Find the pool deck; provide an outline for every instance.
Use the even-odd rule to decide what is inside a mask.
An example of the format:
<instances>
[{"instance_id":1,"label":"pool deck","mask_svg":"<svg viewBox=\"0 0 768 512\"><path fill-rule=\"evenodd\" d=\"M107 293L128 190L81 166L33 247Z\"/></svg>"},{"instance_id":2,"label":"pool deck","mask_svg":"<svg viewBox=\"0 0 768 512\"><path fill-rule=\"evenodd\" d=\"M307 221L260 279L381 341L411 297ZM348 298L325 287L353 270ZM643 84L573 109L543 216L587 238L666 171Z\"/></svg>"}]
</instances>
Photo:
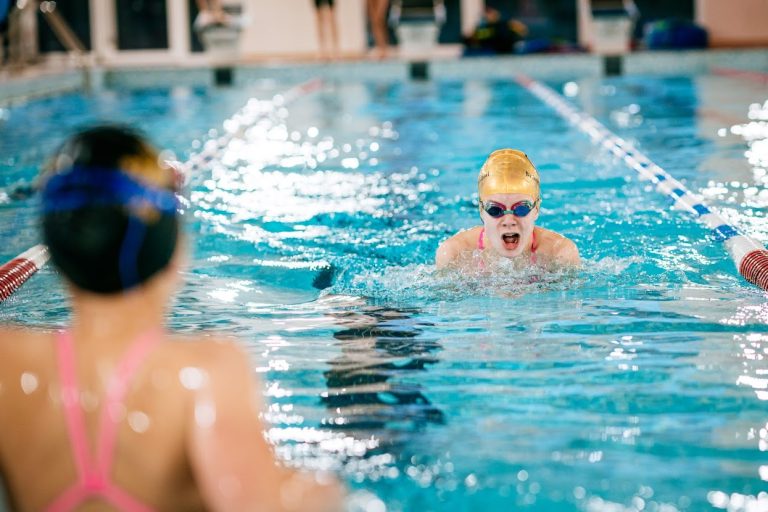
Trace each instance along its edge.
<instances>
[{"instance_id":1,"label":"pool deck","mask_svg":"<svg viewBox=\"0 0 768 512\"><path fill-rule=\"evenodd\" d=\"M216 69L224 69L232 84L239 85L263 79L298 81L316 77L331 80L342 80L353 76L357 80L407 80L411 78L450 79L508 79L522 73L538 79L576 79L604 76L612 71L630 75L683 75L712 73L721 68L740 70L759 74L768 72L768 48L749 49L721 49L678 51L644 51L627 54L610 61L601 56L586 53L521 55L462 58L438 54L421 58L395 58L379 61L364 59L348 59L330 63L316 61L216 62L200 59L181 65L126 66L111 68L89 67L78 68L68 65L29 67L19 74L0 70L0 105L37 97L95 88L194 86L217 86Z\"/></svg>"}]
</instances>

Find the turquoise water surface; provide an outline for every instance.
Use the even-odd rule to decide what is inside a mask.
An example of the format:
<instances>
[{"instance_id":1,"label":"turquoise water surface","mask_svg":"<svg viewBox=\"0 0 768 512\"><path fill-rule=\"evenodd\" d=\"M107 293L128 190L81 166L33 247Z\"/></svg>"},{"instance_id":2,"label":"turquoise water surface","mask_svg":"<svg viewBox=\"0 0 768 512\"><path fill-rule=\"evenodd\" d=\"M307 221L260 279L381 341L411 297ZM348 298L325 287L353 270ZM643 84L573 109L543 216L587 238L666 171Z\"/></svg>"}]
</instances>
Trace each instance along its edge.
<instances>
[{"instance_id":1,"label":"turquoise water surface","mask_svg":"<svg viewBox=\"0 0 768 512\"><path fill-rule=\"evenodd\" d=\"M169 323L182 332L205 328L236 334L250 350L270 401L268 437L290 465L338 470L353 489L350 509L375 511L578 510L583 511L768 510L768 295L742 280L720 242L684 212L671 210L671 202L513 81L465 81L333 83L272 111L218 152L209 167L190 177L188 221L190 264ZM646 154L757 240L767 243L768 88L742 79L703 77L639 77L547 83ZM32 180L37 168L73 128L99 119L135 122L182 161L229 127L225 120L253 97L267 102L294 84L261 82L243 88L118 90L40 100L2 109L0 119L0 184L6 192ZM432 265L435 247L453 232L478 224L475 188L477 170L490 151L502 147L523 148L540 170L544 192L540 225L567 235L578 244L585 265L577 274L517 269L501 265L484 274L436 273ZM2 321L63 326L69 318L56 272L46 266L0 308ZM6 261L38 241L34 200L2 197L0 255Z\"/></svg>"}]
</instances>

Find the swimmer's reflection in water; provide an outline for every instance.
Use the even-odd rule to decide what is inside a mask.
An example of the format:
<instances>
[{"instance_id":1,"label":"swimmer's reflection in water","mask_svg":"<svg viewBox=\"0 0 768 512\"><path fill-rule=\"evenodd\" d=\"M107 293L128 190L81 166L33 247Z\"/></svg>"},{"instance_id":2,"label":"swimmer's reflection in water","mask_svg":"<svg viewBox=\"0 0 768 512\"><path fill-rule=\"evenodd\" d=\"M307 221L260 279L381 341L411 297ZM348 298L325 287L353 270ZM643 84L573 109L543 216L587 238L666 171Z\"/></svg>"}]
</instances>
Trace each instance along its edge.
<instances>
[{"instance_id":1,"label":"swimmer's reflection in water","mask_svg":"<svg viewBox=\"0 0 768 512\"><path fill-rule=\"evenodd\" d=\"M430 424L441 424L445 422L443 412L430 402L418 385L399 382L401 377L425 371L438 361L436 354L442 348L437 342L421 337L422 327L430 325L417 319L418 310L367 305L362 307L337 309L329 313L342 328L334 334L341 348L341 355L328 363L332 368L324 373L329 390L322 400L332 414L326 421L328 427L340 429L361 437L376 436L381 451L394 444L407 441L409 433L420 430Z\"/></svg>"}]
</instances>

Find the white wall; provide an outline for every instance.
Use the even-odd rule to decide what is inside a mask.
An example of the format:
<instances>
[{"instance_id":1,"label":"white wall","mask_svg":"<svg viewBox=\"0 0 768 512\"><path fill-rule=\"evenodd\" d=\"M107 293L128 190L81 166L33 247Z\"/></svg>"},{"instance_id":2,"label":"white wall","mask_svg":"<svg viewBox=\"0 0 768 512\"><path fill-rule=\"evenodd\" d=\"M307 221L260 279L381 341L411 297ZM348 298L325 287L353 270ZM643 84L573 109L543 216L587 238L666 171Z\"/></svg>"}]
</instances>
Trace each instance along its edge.
<instances>
[{"instance_id":1,"label":"white wall","mask_svg":"<svg viewBox=\"0 0 768 512\"><path fill-rule=\"evenodd\" d=\"M768 0L696 0L695 7L696 21L707 29L709 33L711 46L739 46L762 45L768 44Z\"/></svg>"},{"instance_id":2,"label":"white wall","mask_svg":"<svg viewBox=\"0 0 768 512\"><path fill-rule=\"evenodd\" d=\"M318 52L318 41L313 0L242 0L244 14L251 19L242 36L241 53L244 57L253 56L272 56L309 55ZM339 32L340 51L346 55L360 55L366 51L366 25L365 0L336 0L335 8Z\"/></svg>"},{"instance_id":3,"label":"white wall","mask_svg":"<svg viewBox=\"0 0 768 512\"><path fill-rule=\"evenodd\" d=\"M240 4L248 21L241 36L240 47L240 57L246 60L276 57L310 58L318 54L318 43L314 4L314 0L222 0L222 4ZM90 0L93 54L98 62L105 65L160 64L192 64L206 61L207 55L190 53L189 42L187 0L168 0L169 34L170 49L164 50L117 51L115 47L116 33L114 0ZM366 16L366 0L335 0L335 9L339 31L339 43L342 56L359 57L367 53ZM469 34L479 19L485 4L484 0L461 0L461 20L462 32Z\"/></svg>"}]
</instances>

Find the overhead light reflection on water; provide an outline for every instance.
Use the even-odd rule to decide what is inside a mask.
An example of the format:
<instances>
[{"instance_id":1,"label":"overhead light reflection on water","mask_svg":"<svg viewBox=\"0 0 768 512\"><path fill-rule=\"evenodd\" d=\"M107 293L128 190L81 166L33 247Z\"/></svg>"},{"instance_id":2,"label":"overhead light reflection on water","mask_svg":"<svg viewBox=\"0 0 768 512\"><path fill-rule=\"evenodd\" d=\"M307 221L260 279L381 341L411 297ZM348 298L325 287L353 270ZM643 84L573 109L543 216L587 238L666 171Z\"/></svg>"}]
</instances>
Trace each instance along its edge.
<instances>
[{"instance_id":1,"label":"overhead light reflection on water","mask_svg":"<svg viewBox=\"0 0 768 512\"><path fill-rule=\"evenodd\" d=\"M302 222L321 214L342 212L374 214L385 202L385 195L391 190L377 185L380 177L329 171L319 171L311 174L274 171L266 172L244 169L241 176L228 173L206 182L207 192L197 191L192 194L192 200L198 204L214 205L234 215L227 221L231 223L254 218L287 222ZM360 190L371 190L380 197L361 196ZM288 206L301 203L301 208Z\"/></svg>"},{"instance_id":2,"label":"overhead light reflection on water","mask_svg":"<svg viewBox=\"0 0 768 512\"><path fill-rule=\"evenodd\" d=\"M618 126L622 128L635 128L639 126L643 123L643 118L640 114L640 106L636 104L631 104L623 108L612 111L610 115L613 122Z\"/></svg>"},{"instance_id":3,"label":"overhead light reflection on water","mask_svg":"<svg viewBox=\"0 0 768 512\"><path fill-rule=\"evenodd\" d=\"M340 454L352 457L360 457L368 451L378 447L378 442L375 438L359 439L334 432L308 427L285 427L279 428L275 427L269 429L266 434L267 439L273 444L282 445L289 443L298 443L319 446L324 452Z\"/></svg>"},{"instance_id":4,"label":"overhead light reflection on water","mask_svg":"<svg viewBox=\"0 0 768 512\"><path fill-rule=\"evenodd\" d=\"M768 165L768 124L763 120L768 118L768 102L762 105L754 104L750 106L748 115L750 122L719 129L718 136L725 137L730 133L742 136L748 147L744 154L752 169L753 179L745 179L730 181L711 181L700 191L709 204L715 206L728 222L740 227L742 231L759 241L768 240L768 225L765 221L764 208L768 207L768 189L764 188L768 180L765 173ZM737 166L743 162L737 162Z\"/></svg>"},{"instance_id":5,"label":"overhead light reflection on water","mask_svg":"<svg viewBox=\"0 0 768 512\"><path fill-rule=\"evenodd\" d=\"M754 182L749 183L732 182L728 183L710 183L702 192L705 196L714 197L727 202L739 202L741 207L764 208L768 207L768 190L764 188L768 183L767 169L768 165L768 101L762 104L754 103L750 105L747 115L750 121L745 123L733 125L726 129L718 129L718 136L725 137L729 133L742 137L749 148L743 153L752 169ZM750 234L756 235L763 234L768 237L768 231L764 216L757 212L737 212L737 216L733 219L749 230Z\"/></svg>"},{"instance_id":6,"label":"overhead light reflection on water","mask_svg":"<svg viewBox=\"0 0 768 512\"><path fill-rule=\"evenodd\" d=\"M707 499L713 507L726 510L729 512L760 512L768 509L768 492L761 492L755 496L736 493L729 494L725 492L717 490L718 491L710 491L707 495Z\"/></svg>"},{"instance_id":7,"label":"overhead light reflection on water","mask_svg":"<svg viewBox=\"0 0 768 512\"><path fill-rule=\"evenodd\" d=\"M285 339L278 335L272 335L262 340L262 343L273 349L275 348L284 347L288 346L289 344Z\"/></svg>"},{"instance_id":8,"label":"overhead light reflection on water","mask_svg":"<svg viewBox=\"0 0 768 512\"><path fill-rule=\"evenodd\" d=\"M268 387L265 394L270 397L275 398L282 398L289 397L293 395L292 391L280 387L280 382L271 382Z\"/></svg>"},{"instance_id":9,"label":"overhead light reflection on water","mask_svg":"<svg viewBox=\"0 0 768 512\"><path fill-rule=\"evenodd\" d=\"M737 342L740 352L739 356L743 359L742 374L737 377L736 382L738 385L748 387L753 389L757 398L760 400L768 401L768 370L764 363L768 358L768 335L760 333L749 333L734 336L734 341Z\"/></svg>"},{"instance_id":10,"label":"overhead light reflection on water","mask_svg":"<svg viewBox=\"0 0 768 512\"><path fill-rule=\"evenodd\" d=\"M341 160L342 167L349 169L357 169L359 166L359 160L356 158L346 158Z\"/></svg>"},{"instance_id":11,"label":"overhead light reflection on water","mask_svg":"<svg viewBox=\"0 0 768 512\"><path fill-rule=\"evenodd\" d=\"M563 91L566 97L574 97L578 95L579 91L579 85L575 82L567 82L563 87Z\"/></svg>"},{"instance_id":12,"label":"overhead light reflection on water","mask_svg":"<svg viewBox=\"0 0 768 512\"><path fill-rule=\"evenodd\" d=\"M327 266L327 262L323 261L296 261L274 260L254 260L253 263L265 267L269 267L289 269L304 269L315 270ZM311 236L316 236L320 233L319 232L311 233ZM313 231L312 229L307 231Z\"/></svg>"},{"instance_id":13,"label":"overhead light reflection on water","mask_svg":"<svg viewBox=\"0 0 768 512\"><path fill-rule=\"evenodd\" d=\"M744 326L750 324L768 324L768 303L756 305L740 306L732 316L722 319L720 322L726 325Z\"/></svg>"},{"instance_id":14,"label":"overhead light reflection on water","mask_svg":"<svg viewBox=\"0 0 768 512\"><path fill-rule=\"evenodd\" d=\"M213 290L207 293L210 297L222 302L229 303L234 303L236 300L238 295L238 291L234 290L222 289L216 289L218 290Z\"/></svg>"},{"instance_id":15,"label":"overhead light reflection on water","mask_svg":"<svg viewBox=\"0 0 768 512\"><path fill-rule=\"evenodd\" d=\"M299 425L303 424L305 420L304 416L293 412L294 407L293 404L282 404L272 403L264 416L265 421L273 424L294 425Z\"/></svg>"}]
</instances>

